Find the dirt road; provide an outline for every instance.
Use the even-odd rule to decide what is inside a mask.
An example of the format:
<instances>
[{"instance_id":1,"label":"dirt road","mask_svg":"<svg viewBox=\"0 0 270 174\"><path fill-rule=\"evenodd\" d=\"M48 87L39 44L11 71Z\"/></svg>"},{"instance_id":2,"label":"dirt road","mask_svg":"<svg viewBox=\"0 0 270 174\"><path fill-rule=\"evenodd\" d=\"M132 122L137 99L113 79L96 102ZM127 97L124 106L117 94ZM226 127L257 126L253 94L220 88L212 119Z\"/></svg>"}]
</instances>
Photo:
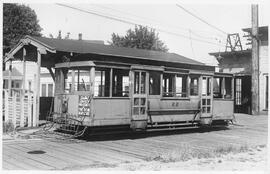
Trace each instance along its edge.
<instances>
[{"instance_id":1,"label":"dirt road","mask_svg":"<svg viewBox=\"0 0 270 174\"><path fill-rule=\"evenodd\" d=\"M9 170L17 169L54 170L75 170L90 169L139 170L169 170L173 169L188 170L260 170L265 169L266 163L267 126L268 128L267 116L252 116L241 114L236 115L237 125L230 126L226 129L198 130L179 130L147 133L135 135L131 134L103 136L96 137L92 139L71 141L49 138L51 139L3 139L3 168Z\"/></svg>"}]
</instances>

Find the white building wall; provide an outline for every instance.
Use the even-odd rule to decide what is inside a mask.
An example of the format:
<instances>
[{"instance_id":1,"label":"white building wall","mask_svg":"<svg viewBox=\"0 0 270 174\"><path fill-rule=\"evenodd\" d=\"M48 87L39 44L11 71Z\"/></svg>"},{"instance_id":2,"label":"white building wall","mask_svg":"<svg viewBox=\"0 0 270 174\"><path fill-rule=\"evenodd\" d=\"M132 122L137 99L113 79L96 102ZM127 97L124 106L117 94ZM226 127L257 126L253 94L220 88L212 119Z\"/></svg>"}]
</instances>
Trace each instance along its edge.
<instances>
[{"instance_id":1,"label":"white building wall","mask_svg":"<svg viewBox=\"0 0 270 174\"><path fill-rule=\"evenodd\" d=\"M268 76L269 67L268 46L268 45L264 46L260 46L259 51L259 68L260 70L259 79L260 101L260 109L261 111L265 109L266 103L266 76Z\"/></svg>"},{"instance_id":2,"label":"white building wall","mask_svg":"<svg viewBox=\"0 0 270 174\"><path fill-rule=\"evenodd\" d=\"M37 64L34 62L26 62L26 71L25 84L26 90L34 90L36 81L35 77L36 77ZM54 82L49 72L46 68L41 67L40 74L41 72L40 81L40 96L42 96L42 84L46 84L47 86L47 90L46 94L48 94L48 84L53 84L53 95L54 93ZM22 75L23 73L23 62L21 61L12 61L12 67L15 67ZM8 63L6 65L6 70L9 68Z\"/></svg>"}]
</instances>

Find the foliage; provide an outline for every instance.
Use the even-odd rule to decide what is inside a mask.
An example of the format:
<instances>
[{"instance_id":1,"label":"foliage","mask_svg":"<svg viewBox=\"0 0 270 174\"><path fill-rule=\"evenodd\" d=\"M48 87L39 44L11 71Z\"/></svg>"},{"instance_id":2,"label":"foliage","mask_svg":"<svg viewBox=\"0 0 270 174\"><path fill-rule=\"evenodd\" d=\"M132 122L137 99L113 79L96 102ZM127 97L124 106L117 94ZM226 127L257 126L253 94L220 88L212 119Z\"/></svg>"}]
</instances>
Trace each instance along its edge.
<instances>
[{"instance_id":1,"label":"foliage","mask_svg":"<svg viewBox=\"0 0 270 174\"><path fill-rule=\"evenodd\" d=\"M168 49L164 43L159 39L158 35L155 31L154 29L148 29L147 27L139 26L140 27L137 26L136 25L134 30L130 29L127 32L125 36L120 36L117 34L113 33L112 36L110 44L113 45L121 47L126 47L142 49L153 50L166 52L169 50Z\"/></svg>"},{"instance_id":2,"label":"foliage","mask_svg":"<svg viewBox=\"0 0 270 174\"><path fill-rule=\"evenodd\" d=\"M3 133L7 133L12 132L14 131L14 127L13 123L9 121L10 122L3 122Z\"/></svg>"},{"instance_id":3,"label":"foliage","mask_svg":"<svg viewBox=\"0 0 270 174\"><path fill-rule=\"evenodd\" d=\"M13 3L4 3L3 6L3 55L7 52L18 43L18 42L24 35L41 36L41 33L40 33L42 29L38 23L39 22L37 18L37 16L34 10L27 6Z\"/></svg>"}]
</instances>

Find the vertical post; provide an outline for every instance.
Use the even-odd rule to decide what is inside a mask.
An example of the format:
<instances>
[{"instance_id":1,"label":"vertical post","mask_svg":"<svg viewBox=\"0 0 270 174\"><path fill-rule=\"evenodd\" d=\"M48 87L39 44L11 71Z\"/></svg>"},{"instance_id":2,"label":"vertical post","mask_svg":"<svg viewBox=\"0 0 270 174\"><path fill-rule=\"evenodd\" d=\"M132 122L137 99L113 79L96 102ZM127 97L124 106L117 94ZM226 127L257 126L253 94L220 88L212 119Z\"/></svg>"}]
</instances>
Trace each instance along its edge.
<instances>
[{"instance_id":1,"label":"vertical post","mask_svg":"<svg viewBox=\"0 0 270 174\"><path fill-rule=\"evenodd\" d=\"M190 87L191 79L189 74L187 77L186 83L187 81L186 88L186 93L187 93L186 97L189 97L190 95Z\"/></svg>"},{"instance_id":2,"label":"vertical post","mask_svg":"<svg viewBox=\"0 0 270 174\"><path fill-rule=\"evenodd\" d=\"M36 80L36 115L34 115L33 124L34 128L36 126L38 126L39 117L40 105L40 76L41 60L41 50L39 49L37 49L37 70L36 75L37 73Z\"/></svg>"},{"instance_id":3,"label":"vertical post","mask_svg":"<svg viewBox=\"0 0 270 174\"><path fill-rule=\"evenodd\" d=\"M20 100L21 98L21 108L20 123L20 127L24 127L24 121L25 113L24 106L25 90L25 82L26 66L26 62L25 58L26 54L26 50L27 49L23 48L23 73L22 86L22 90Z\"/></svg>"},{"instance_id":4,"label":"vertical post","mask_svg":"<svg viewBox=\"0 0 270 174\"><path fill-rule=\"evenodd\" d=\"M5 109L5 113L4 122L7 122L9 118L9 91L5 90L4 90L5 104L4 102Z\"/></svg>"},{"instance_id":5,"label":"vertical post","mask_svg":"<svg viewBox=\"0 0 270 174\"><path fill-rule=\"evenodd\" d=\"M93 67L95 66L91 67L90 72L90 94L91 98L90 105L90 114L91 122L92 124L94 120L93 116L94 118L94 102L93 97L94 99L94 94L95 90L94 92L95 86L95 67Z\"/></svg>"},{"instance_id":6,"label":"vertical post","mask_svg":"<svg viewBox=\"0 0 270 174\"><path fill-rule=\"evenodd\" d=\"M251 33L252 37L252 64L251 62L252 68L252 83L251 87L252 95L252 115L260 113L259 112L259 53L258 34L258 4L252 4L251 10L252 12L252 29Z\"/></svg>"},{"instance_id":7,"label":"vertical post","mask_svg":"<svg viewBox=\"0 0 270 174\"><path fill-rule=\"evenodd\" d=\"M33 98L33 113L30 120L31 124L31 127L35 125L36 124L36 120L35 120L37 113L37 108L36 110L37 104L36 106L37 94L37 88L36 90L37 85L35 84L37 84L37 80L35 79L37 79L36 74L34 74L34 78L33 83L34 83Z\"/></svg>"},{"instance_id":8,"label":"vertical post","mask_svg":"<svg viewBox=\"0 0 270 174\"><path fill-rule=\"evenodd\" d=\"M225 97L225 95L227 92L226 93L226 89L225 85L226 87L225 77L223 77L222 80L221 89L222 99L226 98ZM221 79L221 78L220 77L220 79Z\"/></svg>"},{"instance_id":9,"label":"vertical post","mask_svg":"<svg viewBox=\"0 0 270 174\"><path fill-rule=\"evenodd\" d=\"M110 84L109 97L112 97L112 94L113 90L112 92L113 85L112 84L114 80L113 77L113 70L111 67L110 72ZM117 80L118 80L118 79L117 78Z\"/></svg>"},{"instance_id":10,"label":"vertical post","mask_svg":"<svg viewBox=\"0 0 270 174\"><path fill-rule=\"evenodd\" d=\"M72 92L72 94L75 90L75 84L77 87L77 91L79 91L78 85L76 84L75 83L75 76L76 78L75 70L74 69L71 70L72 72L71 71L72 75L72 82L70 92ZM67 77L67 81L68 79L68 71L66 75ZM67 85L69 85L68 83ZM78 75L79 77L79 74Z\"/></svg>"},{"instance_id":11,"label":"vertical post","mask_svg":"<svg viewBox=\"0 0 270 174\"><path fill-rule=\"evenodd\" d=\"M9 59L9 71L8 84L8 90L9 96L12 96L11 92L12 78L11 79L12 74L11 76L12 70L12 59Z\"/></svg>"},{"instance_id":12,"label":"vertical post","mask_svg":"<svg viewBox=\"0 0 270 174\"><path fill-rule=\"evenodd\" d=\"M16 105L16 101L17 95L15 95L17 94L13 95L12 100L12 110L13 108L12 115L12 122L15 129L17 125L16 124L16 118L17 120L16 116L17 117L16 112L17 108Z\"/></svg>"},{"instance_id":13,"label":"vertical post","mask_svg":"<svg viewBox=\"0 0 270 174\"><path fill-rule=\"evenodd\" d=\"M235 96L234 92L235 94L235 86L234 81L234 77L232 77L231 82L231 90L232 88L231 93L232 93L231 96L232 94L231 99L234 99Z\"/></svg>"},{"instance_id":14,"label":"vertical post","mask_svg":"<svg viewBox=\"0 0 270 174\"><path fill-rule=\"evenodd\" d=\"M31 103L32 99L31 101L32 97L30 91L28 93L28 105L27 103L28 109L28 117L27 122L28 120L27 126L30 127L31 127L32 123L32 118L31 120L32 116L32 101Z\"/></svg>"},{"instance_id":15,"label":"vertical post","mask_svg":"<svg viewBox=\"0 0 270 174\"><path fill-rule=\"evenodd\" d=\"M160 99L163 95L163 73L161 73L160 76Z\"/></svg>"}]
</instances>

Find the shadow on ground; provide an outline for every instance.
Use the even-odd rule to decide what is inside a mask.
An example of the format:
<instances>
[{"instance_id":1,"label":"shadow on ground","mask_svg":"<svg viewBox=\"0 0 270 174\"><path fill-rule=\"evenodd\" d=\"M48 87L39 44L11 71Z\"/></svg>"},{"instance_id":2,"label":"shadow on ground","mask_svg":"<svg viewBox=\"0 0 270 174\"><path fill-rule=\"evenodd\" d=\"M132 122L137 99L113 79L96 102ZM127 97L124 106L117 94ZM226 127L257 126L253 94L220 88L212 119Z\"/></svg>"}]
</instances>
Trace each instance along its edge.
<instances>
[{"instance_id":1,"label":"shadow on ground","mask_svg":"<svg viewBox=\"0 0 270 174\"><path fill-rule=\"evenodd\" d=\"M134 132L130 130L128 130L125 132L120 132L122 133L116 132L118 133L110 132L109 132L105 130L103 132L99 132L98 134L92 130L87 130L84 135L83 137L77 138L78 139L86 141L109 141L114 140L133 139L138 139L150 137L154 137L170 135L183 134L203 133L215 131L219 131L228 130L231 128L227 127L220 127L214 128L208 127L206 128L198 128L180 129L166 130L146 132L147 131Z\"/></svg>"}]
</instances>

